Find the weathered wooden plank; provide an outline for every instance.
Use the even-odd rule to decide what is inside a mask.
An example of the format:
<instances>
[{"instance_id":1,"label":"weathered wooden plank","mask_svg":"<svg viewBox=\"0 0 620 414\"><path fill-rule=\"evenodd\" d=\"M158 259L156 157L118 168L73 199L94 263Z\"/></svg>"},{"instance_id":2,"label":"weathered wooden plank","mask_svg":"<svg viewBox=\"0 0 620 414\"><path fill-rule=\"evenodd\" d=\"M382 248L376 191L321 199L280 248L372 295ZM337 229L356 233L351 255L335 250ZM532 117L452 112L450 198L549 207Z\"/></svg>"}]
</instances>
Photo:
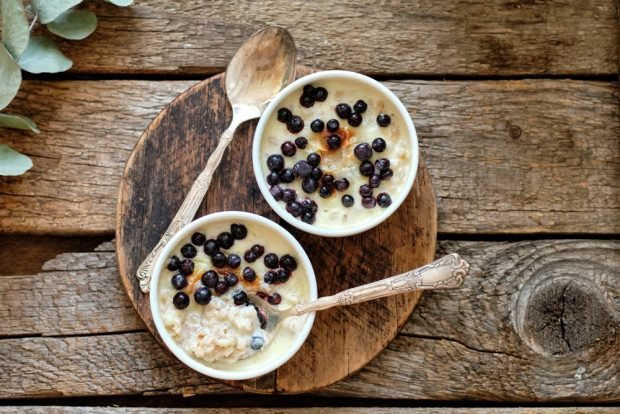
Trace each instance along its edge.
<instances>
[{"instance_id":1,"label":"weathered wooden plank","mask_svg":"<svg viewBox=\"0 0 620 414\"><path fill-rule=\"evenodd\" d=\"M619 411L617 407L545 407L525 408L521 407L515 408L479 408L475 407L459 408L434 407L424 408L368 407L357 407L353 408L345 407L295 408L253 408L209 408L208 412L212 414L233 414L241 412L251 412L257 414L324 414L328 413L341 414L475 414L560 414L569 412L573 414L615 414ZM103 414L107 413L130 414L201 414L205 412L205 408L157 408L135 407L90 407L52 406L5 406L0 408L0 414L10 414L27 412L33 414Z\"/></svg>"},{"instance_id":2,"label":"weathered wooden plank","mask_svg":"<svg viewBox=\"0 0 620 414\"><path fill-rule=\"evenodd\" d=\"M386 82L407 105L417 126L423 156L431 173L438 201L439 231L447 233L612 233L620 231L620 117L618 83L556 80L464 82L408 81ZM32 156L36 166L22 177L0 179L0 228L2 232L61 234L110 234L113 230L118 185L123 167L135 142L149 122L168 101L195 82L100 81L34 82L26 82L11 110L35 116L44 132L38 135L2 130L3 141Z\"/></svg>"},{"instance_id":3,"label":"weathered wooden plank","mask_svg":"<svg viewBox=\"0 0 620 414\"><path fill-rule=\"evenodd\" d=\"M304 62L318 68L340 68L375 74L409 74L506 75L530 73L543 74L617 74L617 24L616 4L614 0L526 1L499 1L483 2L475 0L396 2L382 3L369 0L317 1L312 2L275 0L247 1L242 0L189 2L180 0L151 0L137 2L129 9L118 9L106 4L95 3L87 5L99 15L98 30L88 39L78 42L62 42L61 47L75 62L72 71L83 73L179 73L206 74L223 69L243 40L256 30L268 24L278 24L289 28L295 38Z\"/></svg>"},{"instance_id":4,"label":"weathered wooden plank","mask_svg":"<svg viewBox=\"0 0 620 414\"><path fill-rule=\"evenodd\" d=\"M463 289L447 292L427 293L416 308L407 326L385 351L358 373L319 392L324 395L445 400L474 399L500 401L620 401L620 316L617 311L620 295L617 272L620 267L620 241L541 240L515 243L478 242L442 242L439 254L455 250L473 265ZM140 321L126 313L127 299L116 297L122 293L118 278L110 272L88 273L77 269L110 268L111 252L100 251L89 255L65 254L45 267L56 277L63 272L70 272L64 280L92 279L111 293L98 294L69 283L61 294L54 290L46 301L35 295L28 307L53 325L41 332L19 326L33 323L32 317L17 310L15 304L4 305L15 282L1 284L0 310L0 336L41 334L50 335L66 332L66 326L54 320L67 321L75 319L73 333L109 333L95 336L0 339L0 383L7 385L0 390L0 398L18 398L56 396L115 395L138 393L187 394L222 392L226 389L183 367L162 351L146 332L114 333L112 323L102 327L97 321L111 319L125 320L126 325L117 329L140 329ZM62 305L62 298L81 290L81 301L90 302L97 312L89 315L94 320L87 323L81 320L79 307ZM22 276L24 286L36 278L48 281L48 273L35 277ZM16 311L12 325L6 309ZM107 295L118 303L112 306ZM67 312L60 317L56 316L61 310Z\"/></svg>"}]
</instances>

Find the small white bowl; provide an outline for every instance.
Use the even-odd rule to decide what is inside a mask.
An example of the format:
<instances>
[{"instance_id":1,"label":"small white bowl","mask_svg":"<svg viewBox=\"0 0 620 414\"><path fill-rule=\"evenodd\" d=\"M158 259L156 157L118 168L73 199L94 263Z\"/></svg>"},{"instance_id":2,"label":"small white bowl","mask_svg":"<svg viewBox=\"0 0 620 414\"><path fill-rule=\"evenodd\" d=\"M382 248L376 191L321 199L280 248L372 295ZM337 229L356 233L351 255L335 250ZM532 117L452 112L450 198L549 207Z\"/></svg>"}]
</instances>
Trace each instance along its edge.
<instances>
[{"instance_id":1,"label":"small white bowl","mask_svg":"<svg viewBox=\"0 0 620 414\"><path fill-rule=\"evenodd\" d=\"M252 158L254 172L260 190L266 200L275 212L290 224L308 233L326 237L339 237L348 236L364 232L380 224L394 213L407 197L413 185L418 168L419 158L418 140L415 127L406 108L394 93L379 82L367 76L354 72L338 70L333 70L314 73L298 79L287 86L269 103L260 119L255 132L253 141ZM304 85L319 81L333 79L351 80L362 83L381 95L395 107L404 121L408 133L410 154L410 162L408 175L402 186L402 188L389 207L382 209L381 213L360 224L339 228L326 228L306 223L287 212L283 204L275 200L269 192L269 187L266 181L266 173L265 160L261 158L261 144L265 129L270 118L275 116L283 101L293 93L298 93L302 90Z\"/></svg>"},{"instance_id":2,"label":"small white bowl","mask_svg":"<svg viewBox=\"0 0 620 414\"><path fill-rule=\"evenodd\" d=\"M173 255L173 250L184 240L188 240L194 232L201 228L208 228L209 224L225 221L234 221L240 223L254 223L267 228L277 234L288 243L298 257L298 262L304 269L309 289L309 300L315 300L317 296L317 289L315 275L309 259L302 247L294 237L279 225L261 216L245 212L231 211L209 214L190 223L175 235L165 246L155 264L150 284L150 306L155 326L160 336L170 351L182 362L189 367L205 375L225 380L241 380L258 377L276 369L288 361L299 349L305 341L312 327L315 317L315 312L309 313L302 327L294 341L286 351L271 360L261 361L255 366L239 371L230 371L214 368L190 355L173 340L165 327L160 313L158 289L160 278L169 257Z\"/></svg>"}]
</instances>

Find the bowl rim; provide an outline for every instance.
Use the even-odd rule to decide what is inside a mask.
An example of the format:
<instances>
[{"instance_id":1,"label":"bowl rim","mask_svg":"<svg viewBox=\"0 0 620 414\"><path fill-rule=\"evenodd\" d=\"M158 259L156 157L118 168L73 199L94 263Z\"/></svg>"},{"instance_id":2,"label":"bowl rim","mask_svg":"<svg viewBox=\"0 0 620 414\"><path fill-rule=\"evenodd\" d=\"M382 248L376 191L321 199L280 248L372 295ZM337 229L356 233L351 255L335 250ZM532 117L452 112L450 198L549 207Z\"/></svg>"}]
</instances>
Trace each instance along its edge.
<instances>
[{"instance_id":1,"label":"bowl rim","mask_svg":"<svg viewBox=\"0 0 620 414\"><path fill-rule=\"evenodd\" d=\"M392 215L400 206L410 193L417 174L419 162L419 148L416 130L408 111L398 97L389 89L379 82L367 76L356 72L341 70L328 70L317 72L301 77L282 89L266 107L258 123L253 137L252 160L254 174L261 193L272 209L283 219L293 226L308 233L326 237L342 237L362 233L380 224ZM322 228L304 222L294 217L289 213L271 195L265 179L262 163L260 159L260 148L265 127L270 117L278 108L282 101L293 92L307 83L334 78L350 79L364 83L374 89L388 99L396 108L402 117L407 128L411 155L410 171L403 185L403 189L389 207L385 208L382 213L358 225L336 229Z\"/></svg>"},{"instance_id":2,"label":"bowl rim","mask_svg":"<svg viewBox=\"0 0 620 414\"><path fill-rule=\"evenodd\" d=\"M271 361L259 365L254 369L250 368L237 372L228 371L211 367L194 358L172 339L162 321L158 298L157 289L166 259L170 256L174 247L185 237L189 238L192 232L200 227L226 220L236 220L261 224L274 231L284 238L294 250L306 272L309 288L309 300L316 300L318 295L315 273L307 254L299 243L289 232L273 221L255 214L241 211L225 211L206 215L191 222L174 235L161 252L155 264L150 282L149 302L156 330L169 350L185 365L207 376L224 380L243 380L257 377L270 372L280 367L296 354L306 340L311 330L315 317L315 312L307 313L308 316L302 328L289 348Z\"/></svg>"}]
</instances>

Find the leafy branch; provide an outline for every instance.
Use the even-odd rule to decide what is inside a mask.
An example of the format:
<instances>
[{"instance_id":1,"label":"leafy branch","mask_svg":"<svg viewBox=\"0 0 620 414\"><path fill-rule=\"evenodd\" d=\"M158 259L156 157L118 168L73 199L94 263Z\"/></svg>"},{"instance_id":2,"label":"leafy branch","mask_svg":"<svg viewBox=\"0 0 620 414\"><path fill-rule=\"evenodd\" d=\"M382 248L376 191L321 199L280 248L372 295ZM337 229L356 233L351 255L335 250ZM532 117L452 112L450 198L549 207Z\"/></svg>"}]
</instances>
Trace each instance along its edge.
<instances>
[{"instance_id":1,"label":"leafy branch","mask_svg":"<svg viewBox=\"0 0 620 414\"><path fill-rule=\"evenodd\" d=\"M64 55L51 38L43 35L31 36L31 31L38 25L45 25L50 32L65 39L74 40L81 40L93 33L97 25L97 17L93 12L74 8L83 0L32 0L25 6L22 0L0 0L0 8L2 35L2 42L0 46L0 111L4 110L17 94L22 80L22 70L33 74L62 72L71 69L73 62ZM20 175L32 167L31 159L4 144L0 144L0 175ZM28 130L36 133L40 132L34 121L23 115L0 112L0 127ZM110 3L123 7L131 5L134 0L104 0Z\"/></svg>"}]
</instances>

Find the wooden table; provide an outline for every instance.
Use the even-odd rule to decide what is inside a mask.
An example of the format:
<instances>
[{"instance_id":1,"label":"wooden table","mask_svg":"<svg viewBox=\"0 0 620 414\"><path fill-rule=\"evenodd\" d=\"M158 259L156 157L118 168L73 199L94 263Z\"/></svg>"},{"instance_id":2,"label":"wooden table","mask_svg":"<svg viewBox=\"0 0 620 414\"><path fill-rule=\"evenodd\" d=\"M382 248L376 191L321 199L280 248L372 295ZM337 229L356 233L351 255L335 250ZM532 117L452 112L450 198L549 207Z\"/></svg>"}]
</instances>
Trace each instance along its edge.
<instances>
[{"instance_id":1,"label":"wooden table","mask_svg":"<svg viewBox=\"0 0 620 414\"><path fill-rule=\"evenodd\" d=\"M90 38L79 42L62 42L61 47L75 62L71 72L47 78L30 76L9 109L34 117L43 133L36 135L0 129L0 140L33 157L35 167L22 177L0 179L0 412L62 412L97 412L104 406L117 413L150 412L199 412L189 407L221 407L215 413L234 412L230 407L252 407L254 413L375 413L379 412L418 413L538 413L577 412L618 413L620 396L620 177L619 5L617 0L480 1L468 0L397 2L380 3L368 0L331 2L138 0L130 9L119 9L103 2L86 3L99 15L99 28ZM124 163L137 139L153 117L177 95L203 78L222 71L239 44L256 29L274 22L290 28L300 49L299 63L313 67L349 69L373 75L395 91L409 109L419 133L422 155L431 173L438 201L439 254L457 250L472 264L472 273L461 290L425 295L400 334L374 361L348 379L301 397L248 395L191 372L166 355L146 332L120 285L112 244L117 190Z\"/></svg>"}]
</instances>

